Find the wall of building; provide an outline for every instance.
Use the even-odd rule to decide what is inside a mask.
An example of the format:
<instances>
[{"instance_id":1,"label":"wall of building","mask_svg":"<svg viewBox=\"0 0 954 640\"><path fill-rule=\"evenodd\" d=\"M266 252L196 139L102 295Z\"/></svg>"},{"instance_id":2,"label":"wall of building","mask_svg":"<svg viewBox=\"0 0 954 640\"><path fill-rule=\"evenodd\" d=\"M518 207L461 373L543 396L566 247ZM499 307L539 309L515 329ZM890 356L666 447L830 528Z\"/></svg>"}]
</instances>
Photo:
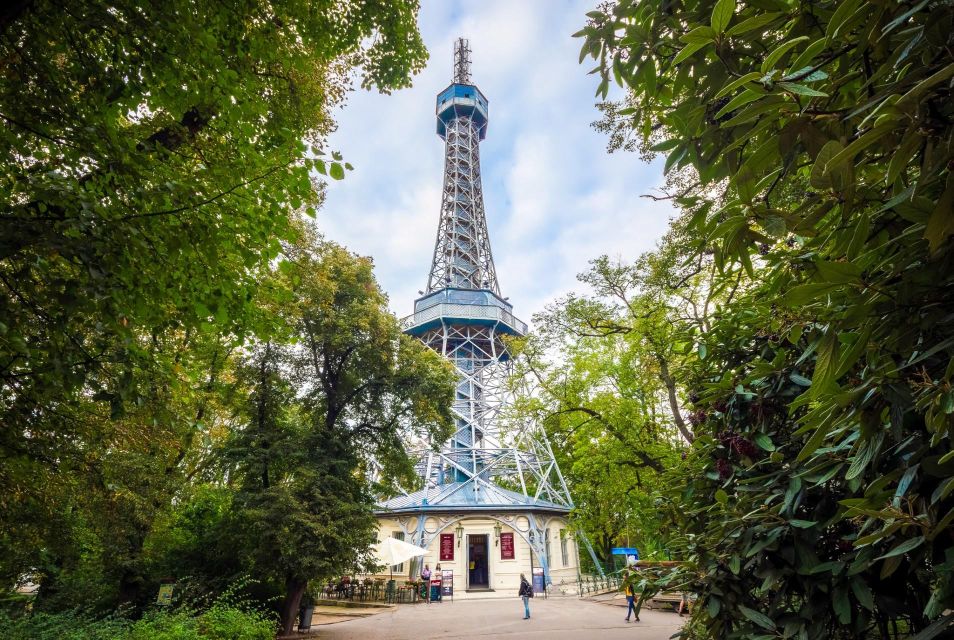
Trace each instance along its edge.
<instances>
[{"instance_id":1,"label":"wall of building","mask_svg":"<svg viewBox=\"0 0 954 640\"><path fill-rule=\"evenodd\" d=\"M521 572L530 580L533 567L539 568L542 564L524 536L529 529L529 522L525 516L507 516L504 522L488 516L451 516L431 516L424 519L424 535L428 554L419 562L406 562L400 577L395 569L394 578L399 581L419 577L420 570L426 563L433 572L439 564L442 570L453 570L455 598L478 597L512 597L516 595ZM577 583L579 556L578 546L564 518L536 515L538 525L549 532L549 564L552 583L551 592L575 593ZM487 573L489 590L470 590L469 579L468 536L486 535L488 560ZM379 517L379 541L396 535L413 544L419 544L418 516L393 518ZM514 559L502 559L502 547L494 528L498 523L502 534L513 533L514 547ZM452 536L453 559L441 559L441 534ZM458 539L457 525L463 526L462 536ZM566 557L564 558L561 531L565 541ZM379 577L389 577L386 569Z\"/></svg>"}]
</instances>

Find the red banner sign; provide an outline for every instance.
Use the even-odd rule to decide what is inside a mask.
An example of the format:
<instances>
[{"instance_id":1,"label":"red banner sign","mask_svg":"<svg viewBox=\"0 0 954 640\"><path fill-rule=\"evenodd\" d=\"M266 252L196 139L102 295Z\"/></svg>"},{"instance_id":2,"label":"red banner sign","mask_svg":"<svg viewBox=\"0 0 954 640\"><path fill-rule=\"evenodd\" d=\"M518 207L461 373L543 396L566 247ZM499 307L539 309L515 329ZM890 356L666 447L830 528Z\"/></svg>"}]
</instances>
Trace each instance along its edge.
<instances>
[{"instance_id":1,"label":"red banner sign","mask_svg":"<svg viewBox=\"0 0 954 640\"><path fill-rule=\"evenodd\" d=\"M440 561L454 561L454 538L453 534L440 534Z\"/></svg>"},{"instance_id":2,"label":"red banner sign","mask_svg":"<svg viewBox=\"0 0 954 640\"><path fill-rule=\"evenodd\" d=\"M514 533L501 533L500 538L501 560L511 560L515 558L514 543Z\"/></svg>"}]
</instances>

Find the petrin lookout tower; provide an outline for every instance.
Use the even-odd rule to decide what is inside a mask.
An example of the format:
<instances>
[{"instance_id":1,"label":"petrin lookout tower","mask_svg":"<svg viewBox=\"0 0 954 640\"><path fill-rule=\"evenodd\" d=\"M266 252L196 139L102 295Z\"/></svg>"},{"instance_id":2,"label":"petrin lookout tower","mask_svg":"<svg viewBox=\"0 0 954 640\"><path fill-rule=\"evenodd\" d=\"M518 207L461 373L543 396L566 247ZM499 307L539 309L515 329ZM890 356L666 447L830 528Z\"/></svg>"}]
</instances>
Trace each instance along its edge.
<instances>
[{"instance_id":1,"label":"petrin lookout tower","mask_svg":"<svg viewBox=\"0 0 954 640\"><path fill-rule=\"evenodd\" d=\"M484 208L480 169L479 144L488 133L489 101L471 80L469 41L459 38L454 45L454 82L436 96L437 134L445 143L443 186L437 236L426 289L414 305L414 313L402 320L404 330L447 358L456 368L458 380L453 408L455 430L449 441L431 447L424 443L413 444L423 488L379 504L379 537L396 536L430 550L421 563L394 568L411 572L412 578L422 563L453 571L455 598L478 591L514 595L520 573L534 576L535 587L575 584L578 572L578 547L565 519L573 504L544 432L534 424L501 424L512 396L507 385L512 366L503 336L524 336L528 326L513 315L512 305L502 296L493 259Z\"/></svg>"}]
</instances>

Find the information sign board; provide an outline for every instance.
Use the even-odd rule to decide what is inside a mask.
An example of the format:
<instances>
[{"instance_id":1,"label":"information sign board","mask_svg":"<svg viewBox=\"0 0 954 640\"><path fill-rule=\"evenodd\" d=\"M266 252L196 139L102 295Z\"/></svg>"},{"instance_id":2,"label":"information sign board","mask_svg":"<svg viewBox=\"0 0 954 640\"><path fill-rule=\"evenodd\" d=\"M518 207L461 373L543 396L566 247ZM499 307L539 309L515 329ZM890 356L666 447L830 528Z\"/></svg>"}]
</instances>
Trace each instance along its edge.
<instances>
[{"instance_id":1,"label":"information sign board","mask_svg":"<svg viewBox=\"0 0 954 640\"><path fill-rule=\"evenodd\" d=\"M502 560L513 560L515 557L514 542L514 534L511 532L500 534L500 551Z\"/></svg>"},{"instance_id":2,"label":"information sign board","mask_svg":"<svg viewBox=\"0 0 954 640\"><path fill-rule=\"evenodd\" d=\"M174 583L165 583L160 585L157 600L157 604L162 605L172 605L172 598L174 587Z\"/></svg>"},{"instance_id":3,"label":"information sign board","mask_svg":"<svg viewBox=\"0 0 954 640\"><path fill-rule=\"evenodd\" d=\"M532 569L532 584L534 593L544 593L545 588L544 579L544 572L542 567Z\"/></svg>"},{"instance_id":4,"label":"information sign board","mask_svg":"<svg viewBox=\"0 0 954 640\"><path fill-rule=\"evenodd\" d=\"M441 574L442 579L441 592L443 596L453 596L453 570L442 569Z\"/></svg>"}]
</instances>

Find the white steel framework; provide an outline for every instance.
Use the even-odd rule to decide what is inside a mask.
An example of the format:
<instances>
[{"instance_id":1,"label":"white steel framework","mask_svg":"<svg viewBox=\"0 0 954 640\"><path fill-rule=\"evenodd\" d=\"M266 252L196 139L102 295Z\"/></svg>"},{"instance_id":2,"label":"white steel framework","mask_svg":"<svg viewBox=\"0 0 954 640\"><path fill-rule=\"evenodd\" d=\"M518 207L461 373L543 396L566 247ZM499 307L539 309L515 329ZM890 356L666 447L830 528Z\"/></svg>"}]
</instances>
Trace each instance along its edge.
<instances>
[{"instance_id":1,"label":"white steel framework","mask_svg":"<svg viewBox=\"0 0 954 640\"><path fill-rule=\"evenodd\" d=\"M480 171L479 142L485 135L488 117L486 100L475 86L469 84L470 73L469 48L465 40L459 39L455 48L455 82L438 97L437 113L440 125L438 132L445 141L445 156L441 211L426 294L448 287L490 290L499 296L500 292L492 256L484 209Z\"/></svg>"},{"instance_id":2,"label":"white steel framework","mask_svg":"<svg viewBox=\"0 0 954 640\"><path fill-rule=\"evenodd\" d=\"M450 286L455 287L492 290L499 295L499 287L492 256L483 205L479 163L479 133L477 125L468 117L453 119L446 127L446 149L441 211L433 259L427 286L428 293Z\"/></svg>"}]
</instances>

